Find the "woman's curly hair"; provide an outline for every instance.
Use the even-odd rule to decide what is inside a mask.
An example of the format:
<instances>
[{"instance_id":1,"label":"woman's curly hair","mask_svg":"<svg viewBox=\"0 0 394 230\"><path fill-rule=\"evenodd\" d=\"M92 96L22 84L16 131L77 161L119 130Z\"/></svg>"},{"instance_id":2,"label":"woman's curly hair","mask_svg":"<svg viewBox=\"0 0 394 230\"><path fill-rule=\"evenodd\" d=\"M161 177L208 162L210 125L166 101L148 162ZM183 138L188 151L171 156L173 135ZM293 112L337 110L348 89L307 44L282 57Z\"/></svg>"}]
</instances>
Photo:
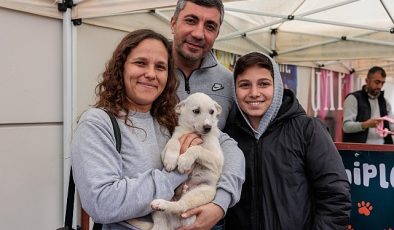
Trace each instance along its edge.
<instances>
[{"instance_id":1,"label":"woman's curly hair","mask_svg":"<svg viewBox=\"0 0 394 230\"><path fill-rule=\"evenodd\" d=\"M170 42L162 35L154 31L147 29L142 29L131 32L123 38L113 53L112 57L106 65L106 68L102 75L102 79L96 87L95 92L97 97L97 101L94 106L98 108L102 108L114 114L115 116L124 118L125 124L131 126L132 126L132 122L128 119L129 111L127 107L126 91L123 77L124 65L128 56L133 49L146 39L155 39L162 42L166 48L168 55L168 77L166 85L162 93L153 103L150 112L152 116L157 120L159 124L167 128L170 132L172 134L177 123L177 118L174 107L179 101L176 91L179 83L175 74Z\"/></svg>"}]
</instances>

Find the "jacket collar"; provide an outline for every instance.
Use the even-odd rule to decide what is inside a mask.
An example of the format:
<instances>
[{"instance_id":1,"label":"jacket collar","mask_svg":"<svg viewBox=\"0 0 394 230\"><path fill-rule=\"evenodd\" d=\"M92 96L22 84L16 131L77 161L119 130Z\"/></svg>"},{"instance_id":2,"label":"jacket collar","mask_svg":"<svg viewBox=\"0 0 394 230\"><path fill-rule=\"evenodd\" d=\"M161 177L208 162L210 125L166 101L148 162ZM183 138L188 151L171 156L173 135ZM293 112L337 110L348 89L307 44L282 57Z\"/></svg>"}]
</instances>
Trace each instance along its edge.
<instances>
[{"instance_id":1,"label":"jacket collar","mask_svg":"<svg viewBox=\"0 0 394 230\"><path fill-rule=\"evenodd\" d=\"M202 61L200 68L211 68L217 65L218 64L217 60L214 55L213 52L214 51L211 51L205 55Z\"/></svg>"}]
</instances>

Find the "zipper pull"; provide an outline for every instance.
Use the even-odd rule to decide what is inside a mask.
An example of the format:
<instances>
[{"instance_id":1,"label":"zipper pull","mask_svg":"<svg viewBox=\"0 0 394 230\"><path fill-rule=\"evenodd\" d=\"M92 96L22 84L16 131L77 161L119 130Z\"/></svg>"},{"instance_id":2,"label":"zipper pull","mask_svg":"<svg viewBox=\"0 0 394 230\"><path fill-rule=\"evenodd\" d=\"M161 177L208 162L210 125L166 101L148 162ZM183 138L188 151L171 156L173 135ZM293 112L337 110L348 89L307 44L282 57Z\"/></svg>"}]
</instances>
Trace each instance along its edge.
<instances>
[{"instance_id":1,"label":"zipper pull","mask_svg":"<svg viewBox=\"0 0 394 230\"><path fill-rule=\"evenodd\" d=\"M186 90L187 94L190 94L190 88L189 83L189 79L185 79L185 92Z\"/></svg>"}]
</instances>

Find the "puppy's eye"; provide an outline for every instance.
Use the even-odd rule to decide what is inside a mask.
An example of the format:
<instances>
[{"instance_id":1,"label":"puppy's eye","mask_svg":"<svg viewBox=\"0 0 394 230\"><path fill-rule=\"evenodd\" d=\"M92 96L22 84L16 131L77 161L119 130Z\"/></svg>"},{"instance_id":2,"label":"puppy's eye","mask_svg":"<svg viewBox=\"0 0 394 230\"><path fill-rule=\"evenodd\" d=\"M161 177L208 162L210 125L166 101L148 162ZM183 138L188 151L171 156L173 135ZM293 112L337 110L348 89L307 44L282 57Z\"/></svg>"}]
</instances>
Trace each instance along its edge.
<instances>
[{"instance_id":1,"label":"puppy's eye","mask_svg":"<svg viewBox=\"0 0 394 230\"><path fill-rule=\"evenodd\" d=\"M199 109L195 109L191 111L193 111L193 113L198 114L200 113L200 110Z\"/></svg>"},{"instance_id":2,"label":"puppy's eye","mask_svg":"<svg viewBox=\"0 0 394 230\"><path fill-rule=\"evenodd\" d=\"M214 114L214 110L210 110L209 113L210 115Z\"/></svg>"}]
</instances>

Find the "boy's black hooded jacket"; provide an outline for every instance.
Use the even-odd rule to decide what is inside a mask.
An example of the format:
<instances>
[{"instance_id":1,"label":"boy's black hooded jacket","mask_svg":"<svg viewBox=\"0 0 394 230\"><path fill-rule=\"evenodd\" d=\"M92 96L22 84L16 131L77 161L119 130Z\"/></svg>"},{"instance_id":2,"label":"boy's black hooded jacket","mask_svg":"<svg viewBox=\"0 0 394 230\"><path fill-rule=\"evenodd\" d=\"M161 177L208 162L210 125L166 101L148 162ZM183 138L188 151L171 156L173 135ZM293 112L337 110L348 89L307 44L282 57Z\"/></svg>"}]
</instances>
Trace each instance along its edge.
<instances>
[{"instance_id":1,"label":"boy's black hooded jacket","mask_svg":"<svg viewBox=\"0 0 394 230\"><path fill-rule=\"evenodd\" d=\"M345 229L348 222L351 209L350 187L342 160L325 126L317 119L308 117L296 98L290 90L285 89L281 106L276 117L270 124L261 137L257 141L252 130L237 107L232 111L224 131L237 141L245 156L246 166L246 178L243 188L240 202L228 210L226 217L226 230L274 230L287 229L291 230L326 229Z\"/></svg>"}]
</instances>

